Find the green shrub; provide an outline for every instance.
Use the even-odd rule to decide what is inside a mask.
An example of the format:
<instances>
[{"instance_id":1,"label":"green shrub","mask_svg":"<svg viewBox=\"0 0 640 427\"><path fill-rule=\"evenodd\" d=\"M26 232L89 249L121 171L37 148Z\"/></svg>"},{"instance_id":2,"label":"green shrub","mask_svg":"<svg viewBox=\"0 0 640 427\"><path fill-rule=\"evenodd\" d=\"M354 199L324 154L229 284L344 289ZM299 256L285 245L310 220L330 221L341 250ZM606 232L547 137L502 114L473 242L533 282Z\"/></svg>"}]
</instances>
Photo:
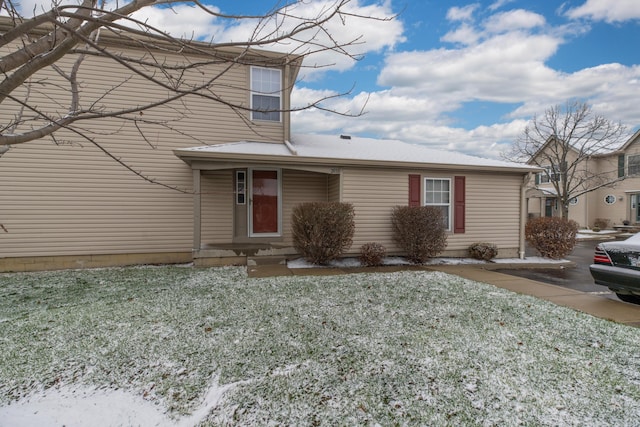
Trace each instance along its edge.
<instances>
[{"instance_id":1,"label":"green shrub","mask_svg":"<svg viewBox=\"0 0 640 427\"><path fill-rule=\"evenodd\" d=\"M294 207L292 215L292 230L294 247L308 261L315 264L325 265L342 255L351 245L355 227L354 218L355 214L352 204L333 202L313 202L309 203L303 203Z\"/></svg>"},{"instance_id":2,"label":"green shrub","mask_svg":"<svg viewBox=\"0 0 640 427\"><path fill-rule=\"evenodd\" d=\"M360 249L360 254L359 258L362 264L366 266L378 266L382 264L382 262L386 255L386 248L380 243L371 242L363 244Z\"/></svg>"},{"instance_id":3,"label":"green shrub","mask_svg":"<svg viewBox=\"0 0 640 427\"><path fill-rule=\"evenodd\" d=\"M572 220L568 220L557 217L540 217L528 221L525 228L525 235L526 239L542 256L554 259L560 259L571 253L575 246L576 242L576 236L578 229L578 224Z\"/></svg>"},{"instance_id":4,"label":"green shrub","mask_svg":"<svg viewBox=\"0 0 640 427\"><path fill-rule=\"evenodd\" d=\"M395 241L406 253L407 259L414 263L423 263L430 258L443 251L446 246L446 242L447 236L445 223L442 211L434 207L422 207L396 206L392 212L392 219L393 237Z\"/></svg>"},{"instance_id":5,"label":"green shrub","mask_svg":"<svg viewBox=\"0 0 640 427\"><path fill-rule=\"evenodd\" d=\"M498 253L497 245L490 243L483 242L479 242L471 245L468 250L471 257L475 259L488 261L496 257Z\"/></svg>"}]
</instances>

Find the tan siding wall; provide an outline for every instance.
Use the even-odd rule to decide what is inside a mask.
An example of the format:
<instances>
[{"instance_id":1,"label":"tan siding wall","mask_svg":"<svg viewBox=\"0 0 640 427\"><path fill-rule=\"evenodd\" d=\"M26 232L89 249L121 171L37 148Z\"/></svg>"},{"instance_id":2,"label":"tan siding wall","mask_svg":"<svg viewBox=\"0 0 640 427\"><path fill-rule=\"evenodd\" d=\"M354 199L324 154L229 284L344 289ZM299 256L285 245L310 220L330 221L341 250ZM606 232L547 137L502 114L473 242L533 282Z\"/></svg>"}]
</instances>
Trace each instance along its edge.
<instances>
[{"instance_id":1,"label":"tan siding wall","mask_svg":"<svg viewBox=\"0 0 640 427\"><path fill-rule=\"evenodd\" d=\"M353 203L356 211L356 231L350 253L357 253L361 245L367 242L380 242L392 253L400 251L393 241L390 220L393 207L397 205L408 205L408 173L418 173L425 177L436 177L451 178L455 175L466 175L466 232L462 234L448 234L447 253L463 256L470 244L480 240L497 244L504 254L512 257L517 250L519 241L520 191L521 176L471 173L442 174L425 171L384 171L351 169L344 172L343 201Z\"/></svg>"},{"instance_id":2,"label":"tan siding wall","mask_svg":"<svg viewBox=\"0 0 640 427\"><path fill-rule=\"evenodd\" d=\"M522 180L522 175L502 174L476 174L466 174L466 233L450 235L448 249L466 250L471 243L481 241L497 244L499 249L518 248L519 242L520 216L520 188Z\"/></svg>"},{"instance_id":3,"label":"tan siding wall","mask_svg":"<svg viewBox=\"0 0 640 427\"><path fill-rule=\"evenodd\" d=\"M347 168L343 172L343 202L354 204L356 228L352 246L350 252L357 253L363 244L369 242L377 242L383 244L387 249L389 253L400 251L393 242L390 221L392 209L397 205L406 205L408 198L408 182L407 173L391 171L383 171L364 169L356 170Z\"/></svg>"},{"instance_id":4,"label":"tan siding wall","mask_svg":"<svg viewBox=\"0 0 640 427\"><path fill-rule=\"evenodd\" d=\"M92 140L129 167L150 179L188 192L192 192L192 174L189 166L174 156L172 149L238 140L283 141L283 124L258 123L250 129L243 118L249 113L235 111L210 99L194 97L130 117L142 120L165 120L163 126L139 121L137 127L133 122L116 119L95 120L81 124L85 137L64 130L56 134L57 146L49 138L14 146L0 160L0 222L9 232L0 231L0 257L21 257L55 255L141 253L191 251L193 236L192 195L144 181L100 150ZM166 93L135 76L118 88L118 83L131 74L111 61L91 57L81 66L82 106L87 107L100 96L99 105L124 108L138 104L141 100L161 99ZM238 66L222 76L216 85L216 93L231 102L249 105L248 82L248 68ZM51 104L49 96L62 101L70 95L64 88L50 87L47 97L34 88L29 102L39 105L47 113L61 107ZM205 214L220 213L223 221L203 230L207 237L231 233L227 223L230 213L220 212L221 204L205 207ZM3 104L0 123L7 123L16 111ZM41 72L37 77L51 83L60 80L52 70ZM204 179L205 186L230 186L229 182ZM206 79L218 72L222 65L209 68ZM188 78L195 81L204 77L193 72ZM70 62L61 66L68 69Z\"/></svg>"},{"instance_id":5,"label":"tan siding wall","mask_svg":"<svg viewBox=\"0 0 640 427\"><path fill-rule=\"evenodd\" d=\"M202 210L201 215L202 221L201 238L203 244L220 243L231 243L233 236L233 205L234 201L233 186L233 171L227 170L228 171L203 172L201 183L202 195Z\"/></svg>"},{"instance_id":6,"label":"tan siding wall","mask_svg":"<svg viewBox=\"0 0 640 427\"><path fill-rule=\"evenodd\" d=\"M283 236L284 242L292 243L291 228L291 224L292 210L297 204L305 202L325 202L328 200L327 191L327 185L328 175L317 173L288 170L284 170L282 187L283 197Z\"/></svg>"},{"instance_id":7,"label":"tan siding wall","mask_svg":"<svg viewBox=\"0 0 640 427\"><path fill-rule=\"evenodd\" d=\"M329 175L328 180L329 190L329 201L334 202L341 202L341 192L340 187L341 179L341 175Z\"/></svg>"},{"instance_id":8,"label":"tan siding wall","mask_svg":"<svg viewBox=\"0 0 640 427\"><path fill-rule=\"evenodd\" d=\"M3 233L0 257L115 253L189 250L192 241L191 196L144 181L90 147L79 149L72 147L56 147L44 142L35 142L13 148L1 158L0 179L9 185L0 186L0 219L9 232ZM191 186L191 172L189 167L165 156L158 156L153 167L169 166L173 169L169 177L155 176L186 189ZM53 150L55 155L47 156Z\"/></svg>"}]
</instances>

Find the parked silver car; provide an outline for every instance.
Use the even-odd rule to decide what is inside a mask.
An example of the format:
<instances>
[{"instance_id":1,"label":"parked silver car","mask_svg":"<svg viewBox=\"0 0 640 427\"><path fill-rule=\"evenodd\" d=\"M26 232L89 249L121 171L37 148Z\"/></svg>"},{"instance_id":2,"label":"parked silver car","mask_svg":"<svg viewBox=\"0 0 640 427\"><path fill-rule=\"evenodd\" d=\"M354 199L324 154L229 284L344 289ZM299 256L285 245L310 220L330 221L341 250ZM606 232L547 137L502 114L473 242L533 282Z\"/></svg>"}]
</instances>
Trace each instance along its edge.
<instances>
[{"instance_id":1,"label":"parked silver car","mask_svg":"<svg viewBox=\"0 0 640 427\"><path fill-rule=\"evenodd\" d=\"M600 243L596 246L593 263L590 267L590 272L596 284L606 286L611 290L616 293L621 300L638 304L640 304L640 232L624 241L616 241Z\"/></svg>"}]
</instances>

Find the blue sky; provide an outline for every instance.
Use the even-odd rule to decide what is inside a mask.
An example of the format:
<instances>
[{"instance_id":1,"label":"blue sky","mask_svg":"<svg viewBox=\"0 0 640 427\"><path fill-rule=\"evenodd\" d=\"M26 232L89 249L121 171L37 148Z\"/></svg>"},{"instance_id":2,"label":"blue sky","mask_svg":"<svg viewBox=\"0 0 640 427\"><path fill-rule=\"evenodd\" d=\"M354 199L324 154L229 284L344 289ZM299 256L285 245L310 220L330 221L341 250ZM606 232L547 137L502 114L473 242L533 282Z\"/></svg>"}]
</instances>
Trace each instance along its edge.
<instances>
[{"instance_id":1,"label":"blue sky","mask_svg":"<svg viewBox=\"0 0 640 427\"><path fill-rule=\"evenodd\" d=\"M594 110L612 120L624 122L631 132L640 126L640 48L640 1L634 0L509 1L429 1L393 0L380 3L360 1L359 6L377 4L381 12L400 13L395 23L360 23L364 38L371 37L374 44L362 61L300 82L293 98L302 101L313 96L313 91L345 91L354 86L352 94L333 104L337 110L357 111L359 101L369 96L365 115L357 118L328 117L327 113L310 111L296 114L293 120L294 130L302 131L348 133L403 140L488 157L497 157L508 148L534 114L570 99L580 99L593 105ZM380 34L385 34L386 44L379 46Z\"/></svg>"},{"instance_id":2,"label":"blue sky","mask_svg":"<svg viewBox=\"0 0 640 427\"><path fill-rule=\"evenodd\" d=\"M398 14L397 18L386 22L349 18L329 23L332 34L342 42L361 35L363 43L353 47L352 53L365 55L361 62L328 52L311 55L304 61L306 65L330 65L323 69L303 68L292 95L294 105L306 105L323 97L352 90L347 96L325 102L323 106L337 111L354 113L364 108L365 114L359 117L347 117L313 109L292 114L292 131L307 133L339 133L395 139L492 158L507 150L534 114L571 99L588 102L596 112L628 126L630 133L640 127L640 0L570 0L564 1L532 0L351 0L346 7L350 12L386 17ZM245 40L254 29L256 23L246 20L227 21L213 18L196 8L177 5L172 9L146 9L137 16L178 36L194 34L199 39ZM229 14L263 14L278 3L274 0L202 0L211 8ZM320 7L334 4L336 0L305 0L297 5L296 14L311 14ZM31 11L39 0L22 0L23 9Z\"/></svg>"}]
</instances>

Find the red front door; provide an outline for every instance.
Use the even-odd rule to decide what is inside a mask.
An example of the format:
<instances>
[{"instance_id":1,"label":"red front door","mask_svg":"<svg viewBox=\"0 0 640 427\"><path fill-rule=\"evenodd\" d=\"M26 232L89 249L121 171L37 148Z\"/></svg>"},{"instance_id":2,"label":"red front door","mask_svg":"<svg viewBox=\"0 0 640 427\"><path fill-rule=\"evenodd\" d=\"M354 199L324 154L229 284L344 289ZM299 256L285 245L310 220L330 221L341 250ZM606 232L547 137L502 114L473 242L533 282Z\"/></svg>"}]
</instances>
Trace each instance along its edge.
<instances>
[{"instance_id":1,"label":"red front door","mask_svg":"<svg viewBox=\"0 0 640 427\"><path fill-rule=\"evenodd\" d=\"M278 207L279 205L278 196L279 192L278 177L278 171L274 170L252 170L252 202L251 211L252 227L251 229L253 234L275 234L279 233Z\"/></svg>"}]
</instances>

